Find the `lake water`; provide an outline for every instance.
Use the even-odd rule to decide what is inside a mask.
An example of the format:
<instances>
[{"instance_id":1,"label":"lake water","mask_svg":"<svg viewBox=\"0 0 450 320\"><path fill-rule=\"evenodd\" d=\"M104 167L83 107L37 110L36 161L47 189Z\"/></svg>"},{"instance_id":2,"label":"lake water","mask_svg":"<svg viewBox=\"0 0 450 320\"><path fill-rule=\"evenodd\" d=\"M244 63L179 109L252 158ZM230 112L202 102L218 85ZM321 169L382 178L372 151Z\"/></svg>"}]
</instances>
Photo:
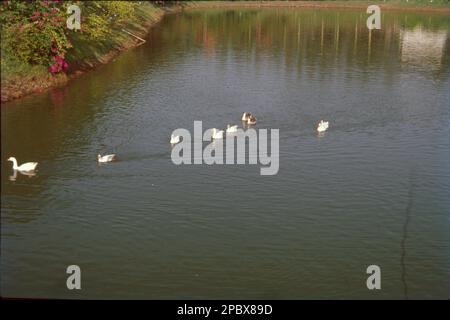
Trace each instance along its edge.
<instances>
[{"instance_id":1,"label":"lake water","mask_svg":"<svg viewBox=\"0 0 450 320\"><path fill-rule=\"evenodd\" d=\"M382 30L367 31L364 11L256 10L214 10L191 11L169 15L151 31L147 43L121 55L113 62L71 81L70 85L1 106L1 296L60 298L333 298L407 298L450 298L450 150L449 146L450 56L450 16L382 12ZM280 129L280 167L277 175L260 176L260 165L174 165L171 160L170 132L181 127L192 131L194 120L203 120L203 129L239 123L243 111L251 111L259 120L255 128ZM8 156L16 156L19 162L39 161L36 176L14 175ZM82 290L69 291L66 287L67 265L80 265ZM366 268L373 264L381 266L381 290L366 289ZM97 166L96 154L117 152L118 162ZM320 119L330 120L330 130L320 137L314 129Z\"/></svg>"}]
</instances>

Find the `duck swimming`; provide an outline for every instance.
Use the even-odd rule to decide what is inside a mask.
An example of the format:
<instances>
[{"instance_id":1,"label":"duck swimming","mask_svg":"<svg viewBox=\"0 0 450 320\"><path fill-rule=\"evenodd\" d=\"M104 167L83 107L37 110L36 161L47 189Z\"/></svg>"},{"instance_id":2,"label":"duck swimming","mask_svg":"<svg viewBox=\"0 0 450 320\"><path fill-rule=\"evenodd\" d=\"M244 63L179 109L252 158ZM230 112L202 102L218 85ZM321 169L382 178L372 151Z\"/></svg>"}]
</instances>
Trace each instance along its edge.
<instances>
[{"instance_id":1,"label":"duck swimming","mask_svg":"<svg viewBox=\"0 0 450 320\"><path fill-rule=\"evenodd\" d=\"M9 157L7 161L9 161L13 162L13 169L15 170L27 172L30 171L34 171L36 167L39 164L36 162L31 162L25 163L19 166L18 167L17 161L15 157Z\"/></svg>"},{"instance_id":2,"label":"duck swimming","mask_svg":"<svg viewBox=\"0 0 450 320\"><path fill-rule=\"evenodd\" d=\"M171 135L170 143L172 144L176 144L180 142L180 136L177 136Z\"/></svg>"},{"instance_id":3,"label":"duck swimming","mask_svg":"<svg viewBox=\"0 0 450 320\"><path fill-rule=\"evenodd\" d=\"M104 163L114 161L116 159L116 155L115 154L111 154L102 156L99 154L98 153L97 158L98 162L100 163Z\"/></svg>"},{"instance_id":4,"label":"duck swimming","mask_svg":"<svg viewBox=\"0 0 450 320\"><path fill-rule=\"evenodd\" d=\"M224 131L223 130L219 130L215 128L213 128L212 131L212 139L222 139L224 134Z\"/></svg>"},{"instance_id":5,"label":"duck swimming","mask_svg":"<svg viewBox=\"0 0 450 320\"><path fill-rule=\"evenodd\" d=\"M318 125L317 127L317 131L320 132L324 132L328 129L329 125L329 123L327 120L326 122L322 120L321 120Z\"/></svg>"},{"instance_id":6,"label":"duck swimming","mask_svg":"<svg viewBox=\"0 0 450 320\"><path fill-rule=\"evenodd\" d=\"M237 132L238 126L236 125L233 126L227 125L226 133L233 133Z\"/></svg>"}]
</instances>

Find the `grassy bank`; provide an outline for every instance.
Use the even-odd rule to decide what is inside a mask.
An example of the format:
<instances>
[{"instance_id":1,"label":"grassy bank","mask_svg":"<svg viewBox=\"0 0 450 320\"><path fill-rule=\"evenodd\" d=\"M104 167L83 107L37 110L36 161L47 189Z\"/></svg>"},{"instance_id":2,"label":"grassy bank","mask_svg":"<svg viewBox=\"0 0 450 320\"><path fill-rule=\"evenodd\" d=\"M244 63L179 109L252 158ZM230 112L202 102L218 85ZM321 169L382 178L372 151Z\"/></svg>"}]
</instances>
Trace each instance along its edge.
<instances>
[{"instance_id":1,"label":"grassy bank","mask_svg":"<svg viewBox=\"0 0 450 320\"><path fill-rule=\"evenodd\" d=\"M57 25L50 32L51 36L60 29L64 29L67 37L67 45L62 56L68 67L64 72L49 72L53 61L49 58L54 58L55 54L46 59L45 55L57 50L53 47L42 51L37 41L31 40L30 49L30 57L17 55L17 49L10 48L15 45L14 39L17 34L17 30L22 30L26 28L34 28L37 23L28 17L22 17L22 21L14 17L15 11L20 10L14 7L2 12L2 21L8 19L7 14L13 16L8 22L13 21L5 27L2 22L1 39L1 101L3 102L19 98L32 93L42 92L50 88L66 84L69 79L80 73L93 68L109 61L119 53L140 43L136 38L122 30L126 30L139 37L144 37L152 24L156 23L165 14L163 10L147 2L134 2L132 9L124 13L124 23L108 23L114 18L118 19L120 12L113 12L111 18L105 14L107 25L102 26L100 21L95 21L95 15L93 21L86 21L86 26L89 30L74 31L66 29L66 21L61 21L61 25ZM84 9L82 17L82 27L83 25L83 15L87 16L89 8ZM24 35L20 42L29 41ZM26 51L29 47L21 48L21 51ZM47 3L41 0L36 3ZM45 34L44 30L37 35ZM38 54L43 57L33 57Z\"/></svg>"}]
</instances>

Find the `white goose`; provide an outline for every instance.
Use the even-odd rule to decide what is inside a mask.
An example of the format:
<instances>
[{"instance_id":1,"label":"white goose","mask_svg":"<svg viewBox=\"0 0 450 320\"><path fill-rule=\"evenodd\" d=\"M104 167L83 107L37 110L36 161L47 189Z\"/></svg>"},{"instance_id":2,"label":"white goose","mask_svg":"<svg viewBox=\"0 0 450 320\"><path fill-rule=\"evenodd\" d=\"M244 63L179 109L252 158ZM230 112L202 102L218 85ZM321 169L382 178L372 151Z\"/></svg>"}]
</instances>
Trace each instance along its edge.
<instances>
[{"instance_id":1,"label":"white goose","mask_svg":"<svg viewBox=\"0 0 450 320\"><path fill-rule=\"evenodd\" d=\"M224 131L223 130L219 130L215 128L213 128L212 131L212 139L222 139L224 134Z\"/></svg>"},{"instance_id":2,"label":"white goose","mask_svg":"<svg viewBox=\"0 0 450 320\"><path fill-rule=\"evenodd\" d=\"M176 136L172 134L171 136L170 143L172 144L176 144L180 142L180 136L178 135Z\"/></svg>"},{"instance_id":3,"label":"white goose","mask_svg":"<svg viewBox=\"0 0 450 320\"><path fill-rule=\"evenodd\" d=\"M328 129L329 125L329 123L327 120L326 122L322 120L321 120L319 124L318 123L317 131L320 132L324 132Z\"/></svg>"},{"instance_id":4,"label":"white goose","mask_svg":"<svg viewBox=\"0 0 450 320\"><path fill-rule=\"evenodd\" d=\"M115 154L111 154L102 156L99 154L97 155L97 159L99 163L103 163L110 162L115 160L116 156Z\"/></svg>"},{"instance_id":5,"label":"white goose","mask_svg":"<svg viewBox=\"0 0 450 320\"><path fill-rule=\"evenodd\" d=\"M227 125L226 133L228 134L229 133L233 133L237 132L238 126L236 125L233 126Z\"/></svg>"},{"instance_id":6,"label":"white goose","mask_svg":"<svg viewBox=\"0 0 450 320\"><path fill-rule=\"evenodd\" d=\"M19 166L18 167L17 161L15 157L9 157L7 161L12 161L13 163L13 169L16 170L26 172L30 171L34 171L36 167L39 164L36 162L31 162L25 163Z\"/></svg>"}]
</instances>

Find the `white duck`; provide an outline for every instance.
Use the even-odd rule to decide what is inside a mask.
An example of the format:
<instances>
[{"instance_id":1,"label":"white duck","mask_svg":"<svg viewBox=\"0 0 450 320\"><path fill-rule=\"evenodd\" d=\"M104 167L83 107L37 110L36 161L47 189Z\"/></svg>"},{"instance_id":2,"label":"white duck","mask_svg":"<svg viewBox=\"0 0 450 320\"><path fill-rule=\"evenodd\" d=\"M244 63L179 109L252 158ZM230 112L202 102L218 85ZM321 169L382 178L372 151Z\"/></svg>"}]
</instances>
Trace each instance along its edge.
<instances>
[{"instance_id":1,"label":"white duck","mask_svg":"<svg viewBox=\"0 0 450 320\"><path fill-rule=\"evenodd\" d=\"M176 144L180 142L180 136L178 135L176 136L172 134L171 136L170 143L172 144Z\"/></svg>"},{"instance_id":2,"label":"white duck","mask_svg":"<svg viewBox=\"0 0 450 320\"><path fill-rule=\"evenodd\" d=\"M228 134L229 133L233 133L237 132L238 126L236 125L233 126L227 125L226 133Z\"/></svg>"},{"instance_id":3,"label":"white duck","mask_svg":"<svg viewBox=\"0 0 450 320\"><path fill-rule=\"evenodd\" d=\"M26 172L30 171L34 171L36 167L39 164L36 162L31 162L25 163L19 166L18 167L17 161L15 157L9 157L7 161L12 161L13 163L13 169L16 170Z\"/></svg>"},{"instance_id":4,"label":"white duck","mask_svg":"<svg viewBox=\"0 0 450 320\"><path fill-rule=\"evenodd\" d=\"M320 132L324 132L328 129L329 125L329 123L327 120L326 122L322 120L321 120L319 124L318 123L317 131Z\"/></svg>"},{"instance_id":5,"label":"white duck","mask_svg":"<svg viewBox=\"0 0 450 320\"><path fill-rule=\"evenodd\" d=\"M222 139L224 134L224 131L223 130L219 130L215 128L213 128L212 131L212 139Z\"/></svg>"},{"instance_id":6,"label":"white duck","mask_svg":"<svg viewBox=\"0 0 450 320\"><path fill-rule=\"evenodd\" d=\"M244 112L241 119L242 121L247 122L248 120L252 115L252 114L248 112Z\"/></svg>"},{"instance_id":7,"label":"white duck","mask_svg":"<svg viewBox=\"0 0 450 320\"><path fill-rule=\"evenodd\" d=\"M115 160L116 156L115 154L111 154L102 156L99 154L97 155L97 159L99 163L103 163L110 162Z\"/></svg>"}]
</instances>

